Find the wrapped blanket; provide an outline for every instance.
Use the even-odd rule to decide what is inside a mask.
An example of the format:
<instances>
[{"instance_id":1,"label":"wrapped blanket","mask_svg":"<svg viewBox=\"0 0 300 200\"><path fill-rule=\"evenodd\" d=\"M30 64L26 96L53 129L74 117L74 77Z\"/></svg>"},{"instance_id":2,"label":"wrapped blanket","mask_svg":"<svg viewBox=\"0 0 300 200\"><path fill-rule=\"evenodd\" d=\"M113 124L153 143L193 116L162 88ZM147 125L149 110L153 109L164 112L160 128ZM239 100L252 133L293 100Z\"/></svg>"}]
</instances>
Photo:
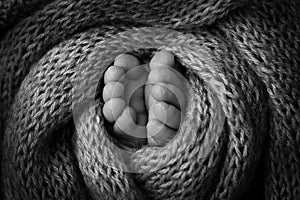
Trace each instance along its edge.
<instances>
[{"instance_id":1,"label":"wrapped blanket","mask_svg":"<svg viewBox=\"0 0 300 200\"><path fill-rule=\"evenodd\" d=\"M164 0L110 0L22 0L1 0L0 5L0 87L1 185L1 199L37 199L95 199L112 200L155 199L159 200L174 199L209 199L213 200L248 199L292 200L300 199L300 92L300 27L300 0L176 0L172 1ZM185 77L189 83L189 96L187 112L178 132L174 139L162 147L145 146L139 149L124 148L111 138L101 111L103 102L99 95L103 86L103 72L119 53L135 52L142 57L150 55L152 51L160 49L171 51L185 70Z\"/></svg>"}]
</instances>

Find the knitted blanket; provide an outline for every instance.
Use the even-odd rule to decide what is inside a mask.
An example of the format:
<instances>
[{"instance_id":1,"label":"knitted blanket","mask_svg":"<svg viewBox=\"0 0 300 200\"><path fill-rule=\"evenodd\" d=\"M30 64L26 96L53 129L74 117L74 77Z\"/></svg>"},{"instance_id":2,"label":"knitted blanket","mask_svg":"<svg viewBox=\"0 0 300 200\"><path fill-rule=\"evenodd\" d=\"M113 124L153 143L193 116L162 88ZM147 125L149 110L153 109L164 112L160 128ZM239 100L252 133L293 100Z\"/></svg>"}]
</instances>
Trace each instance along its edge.
<instances>
[{"instance_id":1,"label":"knitted blanket","mask_svg":"<svg viewBox=\"0 0 300 200\"><path fill-rule=\"evenodd\" d=\"M0 88L1 192L1 199L21 199L36 200L45 199L80 200L84 199L123 200L143 199L147 200L208 199L214 200L249 199L294 200L300 199L300 37L300 0L176 0L172 1L164 0L43 0L1 0L0 5ZM167 50L173 53L184 71L184 75L189 84L187 110L176 136L163 147L146 146L136 149L122 146L112 137L102 114L103 101L100 96L103 85L103 73L119 53L132 52L146 60L155 50Z\"/></svg>"}]
</instances>

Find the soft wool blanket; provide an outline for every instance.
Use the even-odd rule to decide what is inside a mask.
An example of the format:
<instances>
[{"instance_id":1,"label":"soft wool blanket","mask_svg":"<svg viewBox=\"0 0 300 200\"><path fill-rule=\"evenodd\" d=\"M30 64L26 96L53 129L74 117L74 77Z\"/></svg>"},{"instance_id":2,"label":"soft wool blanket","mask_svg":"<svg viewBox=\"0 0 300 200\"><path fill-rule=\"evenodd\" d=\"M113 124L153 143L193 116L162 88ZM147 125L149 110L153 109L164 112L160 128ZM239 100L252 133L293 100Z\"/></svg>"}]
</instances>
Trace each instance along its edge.
<instances>
[{"instance_id":1,"label":"soft wool blanket","mask_svg":"<svg viewBox=\"0 0 300 200\"><path fill-rule=\"evenodd\" d=\"M1 0L0 5L0 103L1 167L1 199L37 199L89 199L112 200L155 199L159 200L174 199L250 199L295 200L300 199L300 102L299 98L300 68L300 0L173 0L127 0L45 0ZM137 149L123 147L111 137L101 111L103 102L100 96L103 85L103 72L119 53L133 52L142 57L148 57L158 49L170 50L185 70L184 75L189 83L189 100L186 114L176 137L163 147L144 147Z\"/></svg>"}]
</instances>

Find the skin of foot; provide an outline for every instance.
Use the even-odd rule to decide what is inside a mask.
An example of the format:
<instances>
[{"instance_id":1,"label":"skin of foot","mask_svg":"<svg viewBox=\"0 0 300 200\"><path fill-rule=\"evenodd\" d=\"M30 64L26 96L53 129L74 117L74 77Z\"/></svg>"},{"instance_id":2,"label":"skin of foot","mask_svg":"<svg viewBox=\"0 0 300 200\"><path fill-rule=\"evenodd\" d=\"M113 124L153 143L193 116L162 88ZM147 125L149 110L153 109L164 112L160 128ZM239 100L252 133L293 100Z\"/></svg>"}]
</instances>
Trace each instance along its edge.
<instances>
[{"instance_id":1,"label":"skin of foot","mask_svg":"<svg viewBox=\"0 0 300 200\"><path fill-rule=\"evenodd\" d=\"M124 143L136 146L148 145L155 146L162 146L174 137L179 127L180 122L186 106L184 91L186 91L186 85L181 74L177 70L175 66L174 57L170 52L165 51L161 51L155 54L148 65L141 65L140 61L134 56L127 54L122 54L115 58L114 65L109 67L104 75L104 81L105 85L103 89L103 98L104 102L103 111L104 116L109 122L113 124L113 134Z\"/></svg>"},{"instance_id":2,"label":"skin of foot","mask_svg":"<svg viewBox=\"0 0 300 200\"><path fill-rule=\"evenodd\" d=\"M103 111L104 116L109 122L113 124L113 135L118 139L129 146L141 146L147 144L147 134L145 126L147 122L147 113L144 101L144 86L147 80L148 73L148 67L144 66L140 66L141 64L137 58L128 54L121 54L115 58L114 64L108 68L104 75L104 81L105 85L103 89L103 98L104 102Z\"/></svg>"},{"instance_id":3,"label":"skin of foot","mask_svg":"<svg viewBox=\"0 0 300 200\"><path fill-rule=\"evenodd\" d=\"M162 146L175 136L179 128L183 113L185 112L186 102L185 94L184 93L186 85L185 80L175 67L174 55L167 51L160 51L154 55L149 64L150 71L145 89L145 95L146 107L149 113L147 127L147 137L149 145L158 146Z\"/></svg>"}]
</instances>

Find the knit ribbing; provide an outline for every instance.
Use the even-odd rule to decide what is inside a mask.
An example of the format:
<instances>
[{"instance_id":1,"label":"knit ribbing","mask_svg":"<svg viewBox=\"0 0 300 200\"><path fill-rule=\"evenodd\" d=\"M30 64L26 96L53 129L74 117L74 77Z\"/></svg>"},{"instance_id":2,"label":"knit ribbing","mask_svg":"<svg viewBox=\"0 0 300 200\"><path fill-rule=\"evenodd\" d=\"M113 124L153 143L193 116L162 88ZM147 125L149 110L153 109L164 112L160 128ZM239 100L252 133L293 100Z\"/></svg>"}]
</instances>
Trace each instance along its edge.
<instances>
[{"instance_id":1,"label":"knit ribbing","mask_svg":"<svg viewBox=\"0 0 300 200\"><path fill-rule=\"evenodd\" d=\"M292 200L300 199L300 104L299 97L300 69L300 18L297 12L300 6L297 1L276 0L252 1L245 4L245 0L171 1L92 1L74 1L70 0L48 1L40 5L38 0L30 0L21 2L5 0L0 5L0 26L1 30L0 47L0 132L4 142L1 146L1 182L4 199L164 199L223 199L250 198L249 192L254 193L252 198ZM163 147L146 147L136 150L121 149L109 135L102 113L103 100L98 96L104 71L119 53L161 48L172 52L185 70L185 76L189 84L187 112L176 137Z\"/></svg>"}]
</instances>

